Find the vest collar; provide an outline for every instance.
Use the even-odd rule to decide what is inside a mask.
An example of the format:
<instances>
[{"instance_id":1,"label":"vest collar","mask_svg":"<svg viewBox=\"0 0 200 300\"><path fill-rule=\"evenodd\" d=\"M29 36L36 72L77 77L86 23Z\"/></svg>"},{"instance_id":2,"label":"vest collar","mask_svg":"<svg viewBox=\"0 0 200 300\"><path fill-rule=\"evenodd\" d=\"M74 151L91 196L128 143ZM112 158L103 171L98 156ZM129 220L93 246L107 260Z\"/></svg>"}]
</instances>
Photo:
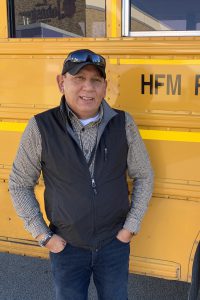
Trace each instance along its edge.
<instances>
[{"instance_id":1,"label":"vest collar","mask_svg":"<svg viewBox=\"0 0 200 300\"><path fill-rule=\"evenodd\" d=\"M106 126L109 121L115 116L117 115L117 112L109 106L109 105L104 98L101 105L102 105L103 110L103 116L101 120L101 124L102 123ZM70 113L72 113L71 111L66 104L65 96L63 95L61 98L60 105L60 109L62 116L63 117L65 121L69 122L70 118Z\"/></svg>"}]
</instances>

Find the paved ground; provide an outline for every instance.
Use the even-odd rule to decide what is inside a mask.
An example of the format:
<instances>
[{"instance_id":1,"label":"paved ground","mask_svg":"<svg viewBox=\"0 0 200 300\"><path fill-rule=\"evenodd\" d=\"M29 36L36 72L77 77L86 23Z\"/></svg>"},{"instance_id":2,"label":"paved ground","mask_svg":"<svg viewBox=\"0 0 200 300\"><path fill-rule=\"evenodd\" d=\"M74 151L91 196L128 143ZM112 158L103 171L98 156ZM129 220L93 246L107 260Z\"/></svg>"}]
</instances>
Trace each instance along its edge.
<instances>
[{"instance_id":1,"label":"paved ground","mask_svg":"<svg viewBox=\"0 0 200 300\"><path fill-rule=\"evenodd\" d=\"M0 300L55 300L54 296L49 261L40 259L0 253ZM156 278L134 275L130 275L129 282L129 300L187 300L187 296L189 284L180 282L163 280ZM95 289L92 283L89 290L89 300L97 300Z\"/></svg>"}]
</instances>

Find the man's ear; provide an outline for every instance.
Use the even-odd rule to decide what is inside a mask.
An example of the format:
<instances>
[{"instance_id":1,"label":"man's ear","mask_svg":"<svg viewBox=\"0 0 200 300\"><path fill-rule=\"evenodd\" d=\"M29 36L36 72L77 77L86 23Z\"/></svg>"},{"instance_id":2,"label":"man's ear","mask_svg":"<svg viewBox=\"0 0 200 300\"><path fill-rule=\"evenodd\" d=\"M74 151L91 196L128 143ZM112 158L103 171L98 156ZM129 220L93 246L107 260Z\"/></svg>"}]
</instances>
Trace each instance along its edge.
<instances>
[{"instance_id":1,"label":"man's ear","mask_svg":"<svg viewBox=\"0 0 200 300\"><path fill-rule=\"evenodd\" d=\"M107 80L105 79L104 85L105 83L104 88L104 99L106 95L107 85Z\"/></svg>"},{"instance_id":2,"label":"man's ear","mask_svg":"<svg viewBox=\"0 0 200 300\"><path fill-rule=\"evenodd\" d=\"M62 75L57 75L56 80L57 78L57 81L58 87L61 93L64 94L64 80Z\"/></svg>"}]
</instances>

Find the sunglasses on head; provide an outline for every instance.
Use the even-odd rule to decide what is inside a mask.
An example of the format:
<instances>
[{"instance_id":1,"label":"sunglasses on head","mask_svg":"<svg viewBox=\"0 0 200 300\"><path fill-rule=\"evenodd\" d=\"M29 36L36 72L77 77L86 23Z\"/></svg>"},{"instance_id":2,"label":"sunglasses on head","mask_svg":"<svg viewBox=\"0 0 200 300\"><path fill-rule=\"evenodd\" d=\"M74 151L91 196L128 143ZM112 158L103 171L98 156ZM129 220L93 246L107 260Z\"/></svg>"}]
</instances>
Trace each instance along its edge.
<instances>
[{"instance_id":1,"label":"sunglasses on head","mask_svg":"<svg viewBox=\"0 0 200 300\"><path fill-rule=\"evenodd\" d=\"M64 64L67 62L79 63L88 62L92 62L92 63L105 68L106 64L106 62L104 58L100 55L94 53L87 50L78 50L71 53L70 53L64 62Z\"/></svg>"}]
</instances>

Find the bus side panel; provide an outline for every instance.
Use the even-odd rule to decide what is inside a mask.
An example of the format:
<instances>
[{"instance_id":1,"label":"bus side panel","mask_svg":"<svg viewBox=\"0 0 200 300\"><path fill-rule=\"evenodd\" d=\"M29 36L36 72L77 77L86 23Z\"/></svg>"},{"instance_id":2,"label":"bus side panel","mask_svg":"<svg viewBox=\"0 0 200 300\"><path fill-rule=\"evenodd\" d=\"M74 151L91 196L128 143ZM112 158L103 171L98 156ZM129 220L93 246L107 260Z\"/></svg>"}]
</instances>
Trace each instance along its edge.
<instances>
[{"instance_id":1,"label":"bus side panel","mask_svg":"<svg viewBox=\"0 0 200 300\"><path fill-rule=\"evenodd\" d=\"M56 76L61 69L63 60L67 53L62 49L89 48L102 54L107 58L107 71L108 89L106 98L109 104L116 108L127 110L134 118L139 128L149 153L155 173L155 184L153 196L141 227L141 232L131 241L131 249L130 270L134 272L171 279L190 281L188 268L193 258L192 253L199 230L198 224L200 207L200 176L198 170L199 160L199 142L200 112L199 95L198 58L186 54L179 59L171 55L159 56L155 54L148 58L148 51L144 52L146 42L140 43L139 54L135 54L135 40L129 40L129 48L125 47L126 39L116 39L111 40L96 39L76 40L66 39L61 42L47 40L37 43L33 40L23 41L15 40L14 44L9 41L2 43L0 55L1 59L0 63L2 72L0 74L1 85L0 90L0 136L1 140L0 163L0 172L1 214L0 223L1 227L0 250L29 255L47 257L47 252L39 247L27 232L23 229L23 225L13 209L8 191L8 178L21 135L28 120L35 114L54 106L59 105L60 97L56 84ZM43 196L43 183L41 178L35 190L43 212L44 211ZM9 54L5 55L5 48ZM126 48L129 54L125 53Z\"/></svg>"}]
</instances>

